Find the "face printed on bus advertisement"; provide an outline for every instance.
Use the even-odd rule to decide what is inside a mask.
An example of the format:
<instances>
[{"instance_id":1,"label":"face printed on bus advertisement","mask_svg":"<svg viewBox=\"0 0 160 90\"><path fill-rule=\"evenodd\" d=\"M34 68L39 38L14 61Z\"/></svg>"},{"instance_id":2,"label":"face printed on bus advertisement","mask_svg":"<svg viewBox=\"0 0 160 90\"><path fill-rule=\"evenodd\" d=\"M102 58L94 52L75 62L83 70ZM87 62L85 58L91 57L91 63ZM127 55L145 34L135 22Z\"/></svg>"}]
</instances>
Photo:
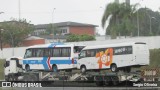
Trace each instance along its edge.
<instances>
[{"instance_id":1,"label":"face printed on bus advertisement","mask_svg":"<svg viewBox=\"0 0 160 90\"><path fill-rule=\"evenodd\" d=\"M111 48L109 48L104 51L106 52L102 51L101 51L97 53L96 54L96 58L98 58L98 62L97 62L99 65L99 69L103 68L102 67L102 65L108 66L111 65L113 58L113 49Z\"/></svg>"}]
</instances>

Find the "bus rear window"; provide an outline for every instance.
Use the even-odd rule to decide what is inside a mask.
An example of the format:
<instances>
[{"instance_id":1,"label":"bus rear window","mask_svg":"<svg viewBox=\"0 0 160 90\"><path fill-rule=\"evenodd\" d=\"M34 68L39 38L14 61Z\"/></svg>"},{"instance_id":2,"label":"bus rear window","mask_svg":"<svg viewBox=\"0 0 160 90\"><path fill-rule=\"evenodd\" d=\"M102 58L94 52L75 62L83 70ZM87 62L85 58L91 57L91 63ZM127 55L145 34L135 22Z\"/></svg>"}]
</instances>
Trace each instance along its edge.
<instances>
[{"instance_id":1,"label":"bus rear window","mask_svg":"<svg viewBox=\"0 0 160 90\"><path fill-rule=\"evenodd\" d=\"M147 43L139 42L134 43L137 44L145 44Z\"/></svg>"}]
</instances>

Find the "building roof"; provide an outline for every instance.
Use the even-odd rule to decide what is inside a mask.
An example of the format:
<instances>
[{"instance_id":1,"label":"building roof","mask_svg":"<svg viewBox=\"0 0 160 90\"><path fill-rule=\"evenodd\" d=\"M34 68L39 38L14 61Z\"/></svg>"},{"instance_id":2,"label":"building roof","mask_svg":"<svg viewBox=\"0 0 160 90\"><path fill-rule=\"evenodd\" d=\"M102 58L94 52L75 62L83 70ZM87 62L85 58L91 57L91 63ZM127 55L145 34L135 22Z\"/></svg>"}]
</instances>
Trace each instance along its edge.
<instances>
[{"instance_id":1,"label":"building roof","mask_svg":"<svg viewBox=\"0 0 160 90\"><path fill-rule=\"evenodd\" d=\"M43 38L42 38L34 36L30 36L25 39L26 40L34 40L41 39L45 39Z\"/></svg>"},{"instance_id":2,"label":"building roof","mask_svg":"<svg viewBox=\"0 0 160 90\"><path fill-rule=\"evenodd\" d=\"M38 37L46 39L66 39L67 36L65 35L53 35L55 36L51 35L41 35Z\"/></svg>"},{"instance_id":3,"label":"building roof","mask_svg":"<svg viewBox=\"0 0 160 90\"><path fill-rule=\"evenodd\" d=\"M67 21L69 22L65 22L55 23L53 24L54 26L59 27L72 26L77 26L90 27L97 27L97 25L89 24L81 23L73 22ZM46 28L49 27L47 26L51 24L38 24L40 25L35 25L36 30L37 29Z\"/></svg>"},{"instance_id":4,"label":"building roof","mask_svg":"<svg viewBox=\"0 0 160 90\"><path fill-rule=\"evenodd\" d=\"M88 24L82 23L72 22L68 21L68 22L54 23L54 25L59 27L64 26L89 26L96 27L98 25Z\"/></svg>"}]
</instances>

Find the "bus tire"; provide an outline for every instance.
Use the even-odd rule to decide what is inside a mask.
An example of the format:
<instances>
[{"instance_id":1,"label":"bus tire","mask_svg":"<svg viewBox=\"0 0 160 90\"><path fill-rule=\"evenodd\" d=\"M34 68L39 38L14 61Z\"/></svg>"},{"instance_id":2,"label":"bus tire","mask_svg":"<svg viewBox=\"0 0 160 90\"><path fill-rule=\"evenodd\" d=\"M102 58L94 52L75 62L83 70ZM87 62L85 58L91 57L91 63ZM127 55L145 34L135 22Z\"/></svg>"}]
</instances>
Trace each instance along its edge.
<instances>
[{"instance_id":1,"label":"bus tire","mask_svg":"<svg viewBox=\"0 0 160 90\"><path fill-rule=\"evenodd\" d=\"M27 64L25 67L26 72L30 71L30 66Z\"/></svg>"},{"instance_id":2,"label":"bus tire","mask_svg":"<svg viewBox=\"0 0 160 90\"><path fill-rule=\"evenodd\" d=\"M80 69L81 69L81 73L85 73L86 71L86 66L84 65L82 65Z\"/></svg>"},{"instance_id":3,"label":"bus tire","mask_svg":"<svg viewBox=\"0 0 160 90\"><path fill-rule=\"evenodd\" d=\"M14 81L15 79L14 80L14 75L9 75L9 81Z\"/></svg>"},{"instance_id":4,"label":"bus tire","mask_svg":"<svg viewBox=\"0 0 160 90\"><path fill-rule=\"evenodd\" d=\"M116 64L112 64L110 68L112 72L117 72L118 70L118 69Z\"/></svg>"},{"instance_id":5,"label":"bus tire","mask_svg":"<svg viewBox=\"0 0 160 90\"><path fill-rule=\"evenodd\" d=\"M58 72L58 70L57 65L53 65L52 68L53 72Z\"/></svg>"},{"instance_id":6,"label":"bus tire","mask_svg":"<svg viewBox=\"0 0 160 90\"><path fill-rule=\"evenodd\" d=\"M13 79L11 75L8 76L8 81L13 81Z\"/></svg>"}]
</instances>

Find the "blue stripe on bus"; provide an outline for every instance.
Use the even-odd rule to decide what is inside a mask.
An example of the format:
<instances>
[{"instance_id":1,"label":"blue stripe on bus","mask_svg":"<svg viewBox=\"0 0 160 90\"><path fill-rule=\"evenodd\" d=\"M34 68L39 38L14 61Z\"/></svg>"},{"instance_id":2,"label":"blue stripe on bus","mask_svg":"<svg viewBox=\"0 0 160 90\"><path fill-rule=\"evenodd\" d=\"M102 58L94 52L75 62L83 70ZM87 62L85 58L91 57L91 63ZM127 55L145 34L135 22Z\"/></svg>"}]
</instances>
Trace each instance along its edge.
<instances>
[{"instance_id":1,"label":"blue stripe on bus","mask_svg":"<svg viewBox=\"0 0 160 90\"><path fill-rule=\"evenodd\" d=\"M42 62L42 63L44 67L44 69L49 69L48 65L47 64L48 57L43 57Z\"/></svg>"},{"instance_id":2,"label":"blue stripe on bus","mask_svg":"<svg viewBox=\"0 0 160 90\"><path fill-rule=\"evenodd\" d=\"M72 60L50 60L50 64L72 64ZM77 64L76 60L74 60L74 64Z\"/></svg>"},{"instance_id":3,"label":"blue stripe on bus","mask_svg":"<svg viewBox=\"0 0 160 90\"><path fill-rule=\"evenodd\" d=\"M54 48L52 47L56 45L52 43L52 44L49 45L48 48Z\"/></svg>"},{"instance_id":4,"label":"blue stripe on bus","mask_svg":"<svg viewBox=\"0 0 160 90\"><path fill-rule=\"evenodd\" d=\"M47 62L47 57L46 57L44 58L42 59L44 60L23 60L23 64L43 64L44 68L47 69L48 69L48 66L46 60ZM50 60L50 64L72 64L72 60ZM77 62L78 61L74 60L74 64L77 64Z\"/></svg>"},{"instance_id":5,"label":"blue stripe on bus","mask_svg":"<svg viewBox=\"0 0 160 90\"><path fill-rule=\"evenodd\" d=\"M64 45L64 43L51 43L48 47L48 48L52 48L53 46L60 45Z\"/></svg>"}]
</instances>

